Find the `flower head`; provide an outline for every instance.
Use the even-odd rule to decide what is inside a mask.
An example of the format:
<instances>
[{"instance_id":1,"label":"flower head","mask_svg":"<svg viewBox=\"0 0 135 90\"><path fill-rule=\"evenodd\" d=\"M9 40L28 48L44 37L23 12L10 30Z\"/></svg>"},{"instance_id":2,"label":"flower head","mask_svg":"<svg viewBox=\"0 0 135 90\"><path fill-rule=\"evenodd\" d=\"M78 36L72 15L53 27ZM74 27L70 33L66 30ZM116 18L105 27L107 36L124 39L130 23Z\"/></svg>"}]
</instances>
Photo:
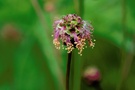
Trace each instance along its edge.
<instances>
[{"instance_id":1,"label":"flower head","mask_svg":"<svg viewBox=\"0 0 135 90\"><path fill-rule=\"evenodd\" d=\"M61 19L55 21L53 26L54 28L54 36L53 34L54 38L53 43L57 49L60 49L60 39L65 46L66 46L65 51L66 49L69 54L74 48L77 48L79 50L78 54L82 55L81 52L82 54L82 50L83 50L86 43L84 42L87 40L90 46L94 47L94 43L93 43L91 38L92 36L93 29L92 25L85 21L80 18L82 17L75 15L77 14L69 14L65 16Z\"/></svg>"}]
</instances>

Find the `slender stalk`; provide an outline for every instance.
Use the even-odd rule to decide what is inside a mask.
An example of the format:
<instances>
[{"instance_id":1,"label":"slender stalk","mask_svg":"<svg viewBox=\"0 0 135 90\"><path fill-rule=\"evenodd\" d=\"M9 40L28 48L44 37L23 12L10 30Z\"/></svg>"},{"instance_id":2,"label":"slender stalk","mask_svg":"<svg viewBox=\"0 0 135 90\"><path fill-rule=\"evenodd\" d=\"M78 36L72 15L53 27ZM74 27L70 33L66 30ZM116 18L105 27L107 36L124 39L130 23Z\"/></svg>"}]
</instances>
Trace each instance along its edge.
<instances>
[{"instance_id":1,"label":"slender stalk","mask_svg":"<svg viewBox=\"0 0 135 90\"><path fill-rule=\"evenodd\" d=\"M69 85L70 73L71 62L72 52L68 54L67 69L66 78L66 90L69 90Z\"/></svg>"},{"instance_id":2,"label":"slender stalk","mask_svg":"<svg viewBox=\"0 0 135 90\"><path fill-rule=\"evenodd\" d=\"M118 90L123 90L127 87L124 86L126 86L126 82L129 72L131 68L132 60L133 62L133 56L134 58L133 52L128 52L126 53L123 49L122 51L122 57L121 61L122 65L121 72L121 78L120 83L117 89ZM126 19L127 15L126 4L126 0L122 0L122 24L123 36L123 40L122 47L125 48L125 39L128 37L126 33Z\"/></svg>"},{"instance_id":3,"label":"slender stalk","mask_svg":"<svg viewBox=\"0 0 135 90\"><path fill-rule=\"evenodd\" d=\"M123 89L127 90L125 89L126 87L125 88L126 84L127 83L125 83L128 77L131 67L134 57L134 49L133 52L126 53L123 64L121 74L122 75L119 87L118 86L118 90L125 90ZM133 36L133 46L135 43L135 36Z\"/></svg>"},{"instance_id":4,"label":"slender stalk","mask_svg":"<svg viewBox=\"0 0 135 90\"><path fill-rule=\"evenodd\" d=\"M100 87L96 87L95 90L102 90L102 88Z\"/></svg>"},{"instance_id":5,"label":"slender stalk","mask_svg":"<svg viewBox=\"0 0 135 90\"><path fill-rule=\"evenodd\" d=\"M101 86L99 85L101 84L99 84L95 86L95 90L102 90Z\"/></svg>"},{"instance_id":6,"label":"slender stalk","mask_svg":"<svg viewBox=\"0 0 135 90\"><path fill-rule=\"evenodd\" d=\"M93 85L87 85L90 87L94 88L96 90L103 90L100 83L102 82L100 81L96 81L91 84Z\"/></svg>"}]
</instances>

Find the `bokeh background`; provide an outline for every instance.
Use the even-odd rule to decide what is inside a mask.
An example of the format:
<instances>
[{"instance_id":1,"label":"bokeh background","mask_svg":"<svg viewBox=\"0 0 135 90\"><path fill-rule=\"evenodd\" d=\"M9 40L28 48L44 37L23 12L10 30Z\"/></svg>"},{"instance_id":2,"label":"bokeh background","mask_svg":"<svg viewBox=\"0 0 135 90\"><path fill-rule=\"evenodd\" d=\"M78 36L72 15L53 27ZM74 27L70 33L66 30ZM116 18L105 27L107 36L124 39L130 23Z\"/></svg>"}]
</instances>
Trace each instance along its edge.
<instances>
[{"instance_id":1,"label":"bokeh background","mask_svg":"<svg viewBox=\"0 0 135 90\"><path fill-rule=\"evenodd\" d=\"M135 90L135 52L134 54L135 48L135 0L0 0L0 90L65 90L65 78L66 70L67 54L65 50L56 50L52 43L53 37L51 37L53 30L53 21L58 18L61 18L63 15L75 13L82 16L83 19L89 22L92 22L94 29L93 38L96 39L95 45L94 49L88 48L83 51L83 56L81 57L74 51L73 58L72 73L74 73L71 79L70 83L72 83L72 90L94 90L93 88L88 86L82 79L83 73L87 67L95 66L99 69L102 77L101 83L101 87L105 90Z\"/></svg>"}]
</instances>

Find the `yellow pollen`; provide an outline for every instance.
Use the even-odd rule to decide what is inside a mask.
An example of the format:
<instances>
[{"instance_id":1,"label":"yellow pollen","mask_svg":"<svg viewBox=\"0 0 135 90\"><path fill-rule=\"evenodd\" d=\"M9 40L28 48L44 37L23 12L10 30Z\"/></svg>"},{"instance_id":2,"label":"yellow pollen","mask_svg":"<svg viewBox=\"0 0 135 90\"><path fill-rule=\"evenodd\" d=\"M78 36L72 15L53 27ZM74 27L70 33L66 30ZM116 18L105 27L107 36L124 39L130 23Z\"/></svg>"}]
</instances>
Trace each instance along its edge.
<instances>
[{"instance_id":1,"label":"yellow pollen","mask_svg":"<svg viewBox=\"0 0 135 90\"><path fill-rule=\"evenodd\" d=\"M54 44L56 49L60 49L60 41L59 43L58 39L54 39L53 41L53 45Z\"/></svg>"},{"instance_id":2,"label":"yellow pollen","mask_svg":"<svg viewBox=\"0 0 135 90\"><path fill-rule=\"evenodd\" d=\"M82 52L86 43L85 44L85 39L80 39L76 46L76 48L80 51L77 53L81 55L79 56L82 56Z\"/></svg>"},{"instance_id":3,"label":"yellow pollen","mask_svg":"<svg viewBox=\"0 0 135 90\"><path fill-rule=\"evenodd\" d=\"M68 51L67 53L73 52L72 51L74 48L72 43L67 43L67 48L64 49Z\"/></svg>"},{"instance_id":4,"label":"yellow pollen","mask_svg":"<svg viewBox=\"0 0 135 90\"><path fill-rule=\"evenodd\" d=\"M95 43L91 42L90 45L93 49L95 45Z\"/></svg>"}]
</instances>

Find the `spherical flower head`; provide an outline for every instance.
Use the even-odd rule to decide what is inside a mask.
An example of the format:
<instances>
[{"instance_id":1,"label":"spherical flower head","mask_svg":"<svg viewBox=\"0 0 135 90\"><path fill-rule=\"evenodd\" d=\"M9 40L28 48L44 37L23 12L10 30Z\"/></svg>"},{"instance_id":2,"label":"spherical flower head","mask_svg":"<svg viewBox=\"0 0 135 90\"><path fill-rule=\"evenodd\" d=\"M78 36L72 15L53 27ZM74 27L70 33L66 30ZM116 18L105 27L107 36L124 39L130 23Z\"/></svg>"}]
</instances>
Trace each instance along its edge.
<instances>
[{"instance_id":1,"label":"spherical flower head","mask_svg":"<svg viewBox=\"0 0 135 90\"><path fill-rule=\"evenodd\" d=\"M66 47L65 49L62 44L62 49L63 47L66 51L67 50L68 53L72 52L73 49L76 48L79 50L78 54L82 55L82 51L85 47L86 43L85 41L87 40L90 46L94 47L94 43L92 41L92 37L91 39L92 35L93 29L92 25L85 21L80 18L82 17L75 15L77 14L69 14L65 16L60 19L55 21L53 26L54 28L54 36L53 34L54 38L53 43L55 45L56 49L60 49L60 39L62 42Z\"/></svg>"},{"instance_id":2,"label":"spherical flower head","mask_svg":"<svg viewBox=\"0 0 135 90\"><path fill-rule=\"evenodd\" d=\"M84 73L83 77L85 80L87 84L92 86L99 83L101 79L101 75L99 71L96 67L90 67L86 69Z\"/></svg>"}]
</instances>

